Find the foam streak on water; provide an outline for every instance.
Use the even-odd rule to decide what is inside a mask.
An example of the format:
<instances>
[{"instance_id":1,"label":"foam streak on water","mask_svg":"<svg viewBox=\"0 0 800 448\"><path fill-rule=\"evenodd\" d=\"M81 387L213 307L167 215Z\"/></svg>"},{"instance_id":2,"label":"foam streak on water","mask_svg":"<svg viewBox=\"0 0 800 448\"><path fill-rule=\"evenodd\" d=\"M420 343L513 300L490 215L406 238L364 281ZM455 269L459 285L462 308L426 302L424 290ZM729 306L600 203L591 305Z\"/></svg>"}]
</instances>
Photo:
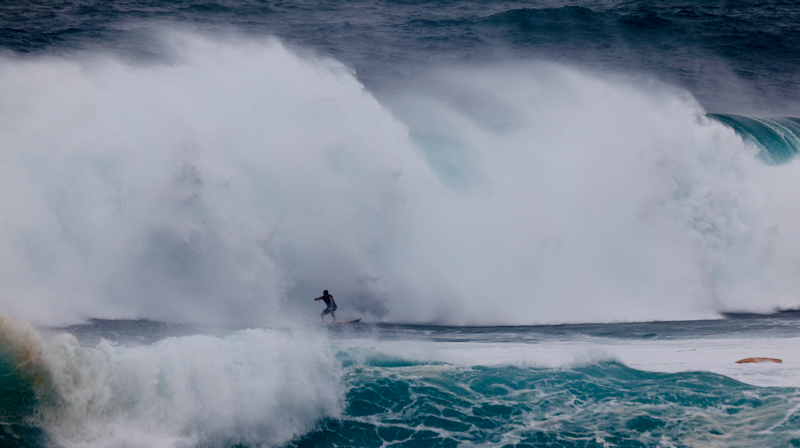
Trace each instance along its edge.
<instances>
[{"instance_id":1,"label":"foam streak on water","mask_svg":"<svg viewBox=\"0 0 800 448\"><path fill-rule=\"evenodd\" d=\"M350 443L360 446L380 446L386 444L402 446L565 446L570 447L631 446L687 446L691 447L758 446L796 442L797 410L800 398L796 389L757 389L726 378L705 373L655 374L633 370L616 363L601 362L567 369L542 369L514 367L396 367L389 373L379 368L365 368L355 371L349 378L353 383L347 417L339 421L329 421L319 429L302 438L292 446L338 446Z\"/></svg>"},{"instance_id":2,"label":"foam streak on water","mask_svg":"<svg viewBox=\"0 0 800 448\"><path fill-rule=\"evenodd\" d=\"M497 328L383 327L367 332L339 333L336 344L348 372L346 380L350 387L345 415L339 420L326 420L320 427L292 443L293 447L330 446L405 446L590 447L611 446L634 447L750 447L800 444L800 360L797 356L796 322L762 319L721 322L649 323L622 325ZM736 359L754 354L782 358L783 363L735 364Z\"/></svg>"}]
</instances>

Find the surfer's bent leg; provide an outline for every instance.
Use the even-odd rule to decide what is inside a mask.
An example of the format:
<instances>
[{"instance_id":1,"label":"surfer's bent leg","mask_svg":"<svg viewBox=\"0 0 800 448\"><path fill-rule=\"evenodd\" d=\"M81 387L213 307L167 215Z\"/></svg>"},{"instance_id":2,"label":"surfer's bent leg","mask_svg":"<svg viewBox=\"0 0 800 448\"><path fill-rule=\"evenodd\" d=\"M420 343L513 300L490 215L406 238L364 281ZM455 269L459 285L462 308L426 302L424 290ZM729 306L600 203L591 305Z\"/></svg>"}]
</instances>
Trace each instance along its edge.
<instances>
[{"instance_id":1,"label":"surfer's bent leg","mask_svg":"<svg viewBox=\"0 0 800 448\"><path fill-rule=\"evenodd\" d=\"M334 311L338 308L335 304L325 309L321 314L321 319L325 320L324 319L324 315L330 313L332 316L334 321L336 321Z\"/></svg>"}]
</instances>

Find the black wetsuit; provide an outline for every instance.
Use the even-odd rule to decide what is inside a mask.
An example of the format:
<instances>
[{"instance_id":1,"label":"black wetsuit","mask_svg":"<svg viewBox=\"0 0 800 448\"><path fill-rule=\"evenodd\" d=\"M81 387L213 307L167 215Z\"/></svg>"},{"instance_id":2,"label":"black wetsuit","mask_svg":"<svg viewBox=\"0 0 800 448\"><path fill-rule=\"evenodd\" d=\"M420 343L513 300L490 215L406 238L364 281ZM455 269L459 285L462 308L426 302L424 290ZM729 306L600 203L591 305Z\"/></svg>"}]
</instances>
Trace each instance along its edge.
<instances>
[{"instance_id":1,"label":"black wetsuit","mask_svg":"<svg viewBox=\"0 0 800 448\"><path fill-rule=\"evenodd\" d=\"M323 295L321 298L327 306L327 307L323 312L323 314L327 314L337 309L337 306L334 300L332 295L328 294L327 296Z\"/></svg>"}]
</instances>

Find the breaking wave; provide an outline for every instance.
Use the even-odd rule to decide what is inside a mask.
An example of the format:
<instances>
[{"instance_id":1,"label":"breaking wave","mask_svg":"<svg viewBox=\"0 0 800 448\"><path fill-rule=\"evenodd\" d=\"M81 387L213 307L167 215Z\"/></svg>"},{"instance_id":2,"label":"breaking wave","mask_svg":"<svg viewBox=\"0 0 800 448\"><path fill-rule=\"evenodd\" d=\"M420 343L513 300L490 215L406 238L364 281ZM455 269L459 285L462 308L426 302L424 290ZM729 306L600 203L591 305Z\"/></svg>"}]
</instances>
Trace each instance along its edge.
<instances>
[{"instance_id":1,"label":"breaking wave","mask_svg":"<svg viewBox=\"0 0 800 448\"><path fill-rule=\"evenodd\" d=\"M72 335L63 334L44 340L24 322L6 319L0 326L0 340L3 350L0 367L4 397L0 411L0 439L4 446L49 446L53 443L63 447L124 447L145 446L170 448L204 446L278 446L310 431L322 417L340 417L344 390L341 383L342 367L323 338L309 333L289 333L270 330L246 330L221 338L201 335L164 339L152 345L126 347L103 341L94 347L80 346Z\"/></svg>"},{"instance_id":2,"label":"breaking wave","mask_svg":"<svg viewBox=\"0 0 800 448\"><path fill-rule=\"evenodd\" d=\"M89 317L265 325L297 315L316 316L313 298L326 288L335 294L342 315L392 321L461 324L499 324L707 318L724 311L764 311L797 307L800 236L796 229L798 164L764 164L756 155L759 148L731 128L734 116L708 117L689 94L654 81L594 74L566 66L532 62L485 68L457 67L435 71L404 88L374 96L339 62L288 49L276 40L241 40L168 32L161 37L169 61L136 66L109 56L5 57L0 68L0 135L5 147L0 156L0 302L5 312L40 324L63 325Z\"/></svg>"}]
</instances>

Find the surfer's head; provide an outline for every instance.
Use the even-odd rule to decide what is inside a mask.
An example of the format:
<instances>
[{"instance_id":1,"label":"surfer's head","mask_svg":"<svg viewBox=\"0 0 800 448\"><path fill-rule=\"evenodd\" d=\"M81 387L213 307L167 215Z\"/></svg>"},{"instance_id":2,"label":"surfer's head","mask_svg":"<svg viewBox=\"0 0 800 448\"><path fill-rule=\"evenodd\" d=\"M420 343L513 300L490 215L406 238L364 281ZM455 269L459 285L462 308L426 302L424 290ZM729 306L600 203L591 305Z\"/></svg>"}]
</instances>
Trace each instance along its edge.
<instances>
[{"instance_id":1,"label":"surfer's head","mask_svg":"<svg viewBox=\"0 0 800 448\"><path fill-rule=\"evenodd\" d=\"M329 294L328 291L329 290L324 290L323 293L323 295L327 296Z\"/></svg>"}]
</instances>

